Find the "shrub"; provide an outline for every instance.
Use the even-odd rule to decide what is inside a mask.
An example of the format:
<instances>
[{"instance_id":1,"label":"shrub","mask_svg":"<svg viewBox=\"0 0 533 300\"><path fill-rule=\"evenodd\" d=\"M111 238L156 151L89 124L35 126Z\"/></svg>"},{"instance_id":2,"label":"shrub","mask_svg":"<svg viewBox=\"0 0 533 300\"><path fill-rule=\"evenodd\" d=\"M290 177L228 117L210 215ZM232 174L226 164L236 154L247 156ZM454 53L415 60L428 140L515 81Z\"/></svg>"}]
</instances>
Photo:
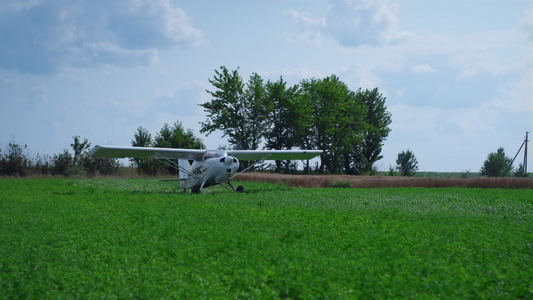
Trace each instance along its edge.
<instances>
[{"instance_id":1,"label":"shrub","mask_svg":"<svg viewBox=\"0 0 533 300\"><path fill-rule=\"evenodd\" d=\"M53 162L53 169L52 174L54 175L58 175L67 176L71 175L73 164L73 158L71 154L65 149L63 153L58 154L54 155Z\"/></svg>"},{"instance_id":2,"label":"shrub","mask_svg":"<svg viewBox=\"0 0 533 300\"><path fill-rule=\"evenodd\" d=\"M519 164L519 166L514 173L514 176L517 177L529 177L529 174L525 172L525 169L523 164Z\"/></svg>"},{"instance_id":3,"label":"shrub","mask_svg":"<svg viewBox=\"0 0 533 300\"><path fill-rule=\"evenodd\" d=\"M32 165L31 161L28 156L28 151L27 144L23 147L13 142L9 143L8 150L5 154L0 154L0 175L15 176L26 176L28 172Z\"/></svg>"},{"instance_id":4,"label":"shrub","mask_svg":"<svg viewBox=\"0 0 533 300\"><path fill-rule=\"evenodd\" d=\"M413 152L408 149L405 151L403 151L399 153L396 161L397 165L397 169L402 176L413 176L414 174L418 169L418 162Z\"/></svg>"},{"instance_id":5,"label":"shrub","mask_svg":"<svg viewBox=\"0 0 533 300\"><path fill-rule=\"evenodd\" d=\"M481 166L480 175L484 176L493 177L502 177L509 176L512 170L511 159L505 155L504 149L501 147L496 151L498 152L493 152L489 154L482 167Z\"/></svg>"}]
</instances>

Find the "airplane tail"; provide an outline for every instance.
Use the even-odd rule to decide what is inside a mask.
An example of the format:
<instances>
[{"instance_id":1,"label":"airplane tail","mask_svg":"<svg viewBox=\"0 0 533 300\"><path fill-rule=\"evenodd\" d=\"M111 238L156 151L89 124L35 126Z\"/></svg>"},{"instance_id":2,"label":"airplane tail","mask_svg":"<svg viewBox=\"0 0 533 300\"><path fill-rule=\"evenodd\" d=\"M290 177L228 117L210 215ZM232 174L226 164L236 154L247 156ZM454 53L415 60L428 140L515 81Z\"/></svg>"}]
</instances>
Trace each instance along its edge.
<instances>
[{"instance_id":1,"label":"airplane tail","mask_svg":"<svg viewBox=\"0 0 533 300\"><path fill-rule=\"evenodd\" d=\"M191 173L192 175L192 165L190 161L186 159L178 159L179 171L179 178L182 179L186 179Z\"/></svg>"}]
</instances>

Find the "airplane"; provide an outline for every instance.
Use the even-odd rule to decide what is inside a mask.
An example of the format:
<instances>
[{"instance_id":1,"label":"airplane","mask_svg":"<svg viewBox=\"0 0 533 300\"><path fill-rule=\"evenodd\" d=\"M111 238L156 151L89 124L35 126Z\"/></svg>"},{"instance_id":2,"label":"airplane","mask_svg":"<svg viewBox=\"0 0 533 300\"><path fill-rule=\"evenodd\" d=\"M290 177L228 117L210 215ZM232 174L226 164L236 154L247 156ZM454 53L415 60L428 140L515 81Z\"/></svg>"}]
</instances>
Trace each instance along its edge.
<instances>
[{"instance_id":1,"label":"airplane","mask_svg":"<svg viewBox=\"0 0 533 300\"><path fill-rule=\"evenodd\" d=\"M204 188L216 185L221 185L226 188L238 192L244 192L244 186L239 186L235 189L230 180L247 170L258 163L267 160L309 160L321 154L323 150L213 150L191 149L165 148L146 147L112 146L96 145L91 152L91 156L97 158L153 158L179 171L179 178L163 179L160 181L179 181L181 188L185 190L191 189L191 193L198 194ZM239 160L256 160L257 162L240 172L235 174L240 165ZM178 159L178 163L174 162Z\"/></svg>"}]
</instances>

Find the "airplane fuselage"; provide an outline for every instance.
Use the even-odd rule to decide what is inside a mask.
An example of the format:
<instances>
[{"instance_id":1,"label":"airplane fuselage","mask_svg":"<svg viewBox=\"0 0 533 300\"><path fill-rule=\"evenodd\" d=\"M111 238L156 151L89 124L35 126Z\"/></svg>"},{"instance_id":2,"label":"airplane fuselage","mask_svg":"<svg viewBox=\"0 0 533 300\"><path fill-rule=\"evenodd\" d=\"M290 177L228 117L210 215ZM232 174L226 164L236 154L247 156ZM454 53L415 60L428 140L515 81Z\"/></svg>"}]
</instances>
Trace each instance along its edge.
<instances>
[{"instance_id":1,"label":"airplane fuselage","mask_svg":"<svg viewBox=\"0 0 533 300\"><path fill-rule=\"evenodd\" d=\"M185 189L192 188L196 186L206 187L222 183L228 183L232 176L239 169L239 160L233 156L224 155L220 152L207 152L202 158L193 162L192 167L192 175L189 175L186 180L181 182L181 188Z\"/></svg>"}]
</instances>

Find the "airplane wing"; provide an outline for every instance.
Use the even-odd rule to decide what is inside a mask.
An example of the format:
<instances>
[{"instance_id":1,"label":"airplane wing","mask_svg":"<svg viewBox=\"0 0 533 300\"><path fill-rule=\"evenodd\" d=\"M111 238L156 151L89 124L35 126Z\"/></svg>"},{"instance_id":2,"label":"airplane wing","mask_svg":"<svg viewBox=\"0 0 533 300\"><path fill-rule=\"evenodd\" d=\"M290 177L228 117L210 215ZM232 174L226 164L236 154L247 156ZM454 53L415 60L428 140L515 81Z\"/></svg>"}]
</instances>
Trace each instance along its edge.
<instances>
[{"instance_id":1,"label":"airplane wing","mask_svg":"<svg viewBox=\"0 0 533 300\"><path fill-rule=\"evenodd\" d=\"M91 152L91 157L108 158L124 158L128 157L135 158L153 158L157 157L169 159L180 159L195 160L202 157L206 152L206 150L192 149L159 148L145 147L132 147L110 146L96 145Z\"/></svg>"},{"instance_id":2,"label":"airplane wing","mask_svg":"<svg viewBox=\"0 0 533 300\"><path fill-rule=\"evenodd\" d=\"M320 150L227 150L227 154L231 156L235 157L240 160L308 160L313 158L319 155L324 151Z\"/></svg>"}]
</instances>

